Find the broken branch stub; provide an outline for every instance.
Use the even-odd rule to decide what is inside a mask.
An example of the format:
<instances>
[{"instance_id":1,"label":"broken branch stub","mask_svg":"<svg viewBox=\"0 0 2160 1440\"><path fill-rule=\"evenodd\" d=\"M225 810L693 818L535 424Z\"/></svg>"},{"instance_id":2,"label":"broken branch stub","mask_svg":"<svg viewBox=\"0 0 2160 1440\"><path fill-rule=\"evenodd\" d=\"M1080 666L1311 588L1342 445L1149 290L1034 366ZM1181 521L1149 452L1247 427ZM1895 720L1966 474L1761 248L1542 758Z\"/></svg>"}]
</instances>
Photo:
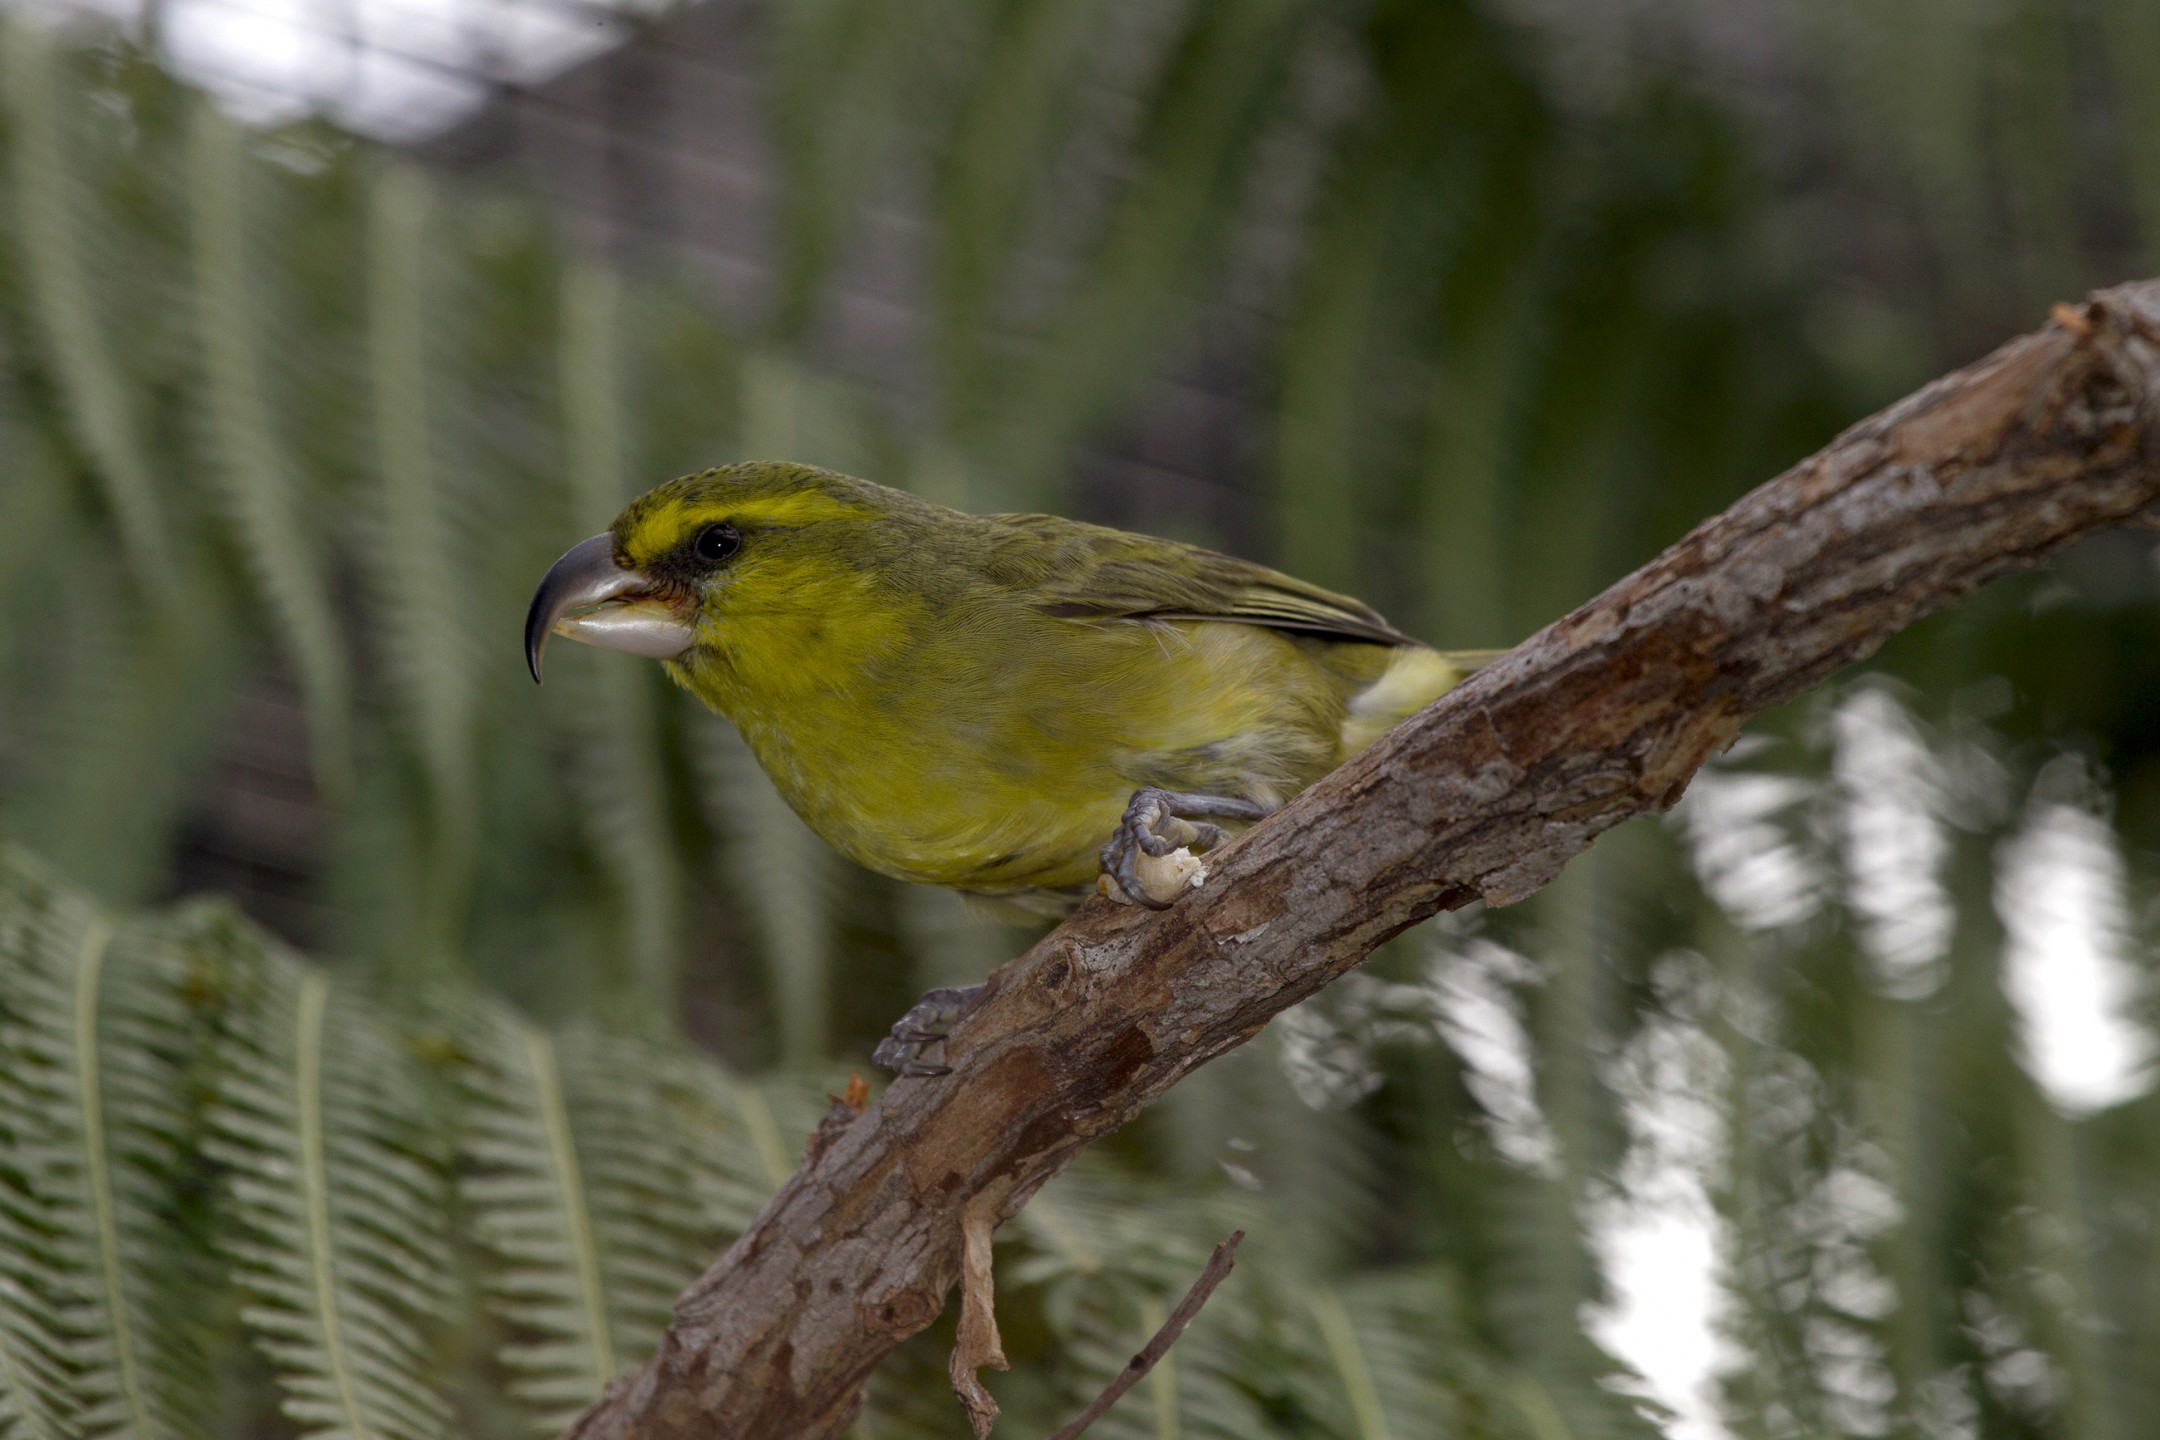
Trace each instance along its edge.
<instances>
[{"instance_id":1,"label":"broken branch stub","mask_svg":"<svg viewBox=\"0 0 2160 1440\"><path fill-rule=\"evenodd\" d=\"M837 1435L857 1409L862 1382L893 1345L932 1322L961 1270L963 1214L980 1203L1007 1217L1091 1140L1123 1123L1185 1073L1251 1038L1272 1016L1319 990L1405 926L1475 898L1502 905L1528 897L1610 825L1669 807L1704 760L1730 742L1748 716L1803 692L1925 614L2086 534L2160 515L2160 281L2104 291L2054 322L1862 422L1463 684L1208 860L1209 880L1159 914L1093 900L1030 951L993 974L983 1002L951 1039L949 1077L900 1081L799 1170L734 1246L684 1296L656 1357L572 1427L578 1437L793 1439Z\"/></svg>"},{"instance_id":2,"label":"broken branch stub","mask_svg":"<svg viewBox=\"0 0 2160 1440\"><path fill-rule=\"evenodd\" d=\"M1003 1370L1009 1369L995 1318L991 1239L999 1219L996 1193L984 1192L963 1210L961 1218L962 1251L961 1268L962 1309L949 1366L951 1382L977 1440L986 1440L999 1413L999 1406L978 1378L980 1368Z\"/></svg>"}]
</instances>

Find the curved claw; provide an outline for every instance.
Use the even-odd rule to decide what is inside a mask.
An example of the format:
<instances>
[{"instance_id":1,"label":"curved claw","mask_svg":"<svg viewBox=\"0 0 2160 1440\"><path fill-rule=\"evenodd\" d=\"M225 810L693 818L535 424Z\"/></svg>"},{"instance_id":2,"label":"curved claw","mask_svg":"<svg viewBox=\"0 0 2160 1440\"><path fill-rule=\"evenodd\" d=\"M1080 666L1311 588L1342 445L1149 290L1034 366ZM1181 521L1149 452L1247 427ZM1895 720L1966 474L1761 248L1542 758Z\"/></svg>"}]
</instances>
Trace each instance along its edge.
<instances>
[{"instance_id":1,"label":"curved claw","mask_svg":"<svg viewBox=\"0 0 2160 1440\"><path fill-rule=\"evenodd\" d=\"M1200 817L1210 816L1254 822L1270 813L1269 807L1243 798L1174 792L1146 786L1133 794L1119 825L1100 853L1100 864L1132 902L1153 909L1166 909L1173 901L1153 897L1142 884L1137 873L1137 856L1143 853L1158 859L1183 848L1208 851L1230 839L1227 830Z\"/></svg>"},{"instance_id":2,"label":"curved claw","mask_svg":"<svg viewBox=\"0 0 2160 1440\"><path fill-rule=\"evenodd\" d=\"M939 987L926 992L892 1028L873 1051L872 1062L902 1078L931 1078L951 1073L951 1066L926 1060L925 1053L946 1043L950 1028L979 1005L987 986L983 984L965 987Z\"/></svg>"}]
</instances>

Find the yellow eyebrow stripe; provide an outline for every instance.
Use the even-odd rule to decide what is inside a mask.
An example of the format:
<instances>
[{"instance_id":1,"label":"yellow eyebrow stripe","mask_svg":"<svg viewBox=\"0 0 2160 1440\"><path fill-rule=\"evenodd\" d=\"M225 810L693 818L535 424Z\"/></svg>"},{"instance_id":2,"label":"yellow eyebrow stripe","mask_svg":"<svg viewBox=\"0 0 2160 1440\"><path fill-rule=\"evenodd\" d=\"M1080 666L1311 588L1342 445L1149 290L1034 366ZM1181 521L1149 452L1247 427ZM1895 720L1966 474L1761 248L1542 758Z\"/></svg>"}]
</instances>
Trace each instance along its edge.
<instances>
[{"instance_id":1,"label":"yellow eyebrow stripe","mask_svg":"<svg viewBox=\"0 0 2160 1440\"><path fill-rule=\"evenodd\" d=\"M740 525L796 526L827 520L862 517L872 514L867 509L819 492L802 491L791 494L750 498L733 507L728 518Z\"/></svg>"},{"instance_id":2,"label":"yellow eyebrow stripe","mask_svg":"<svg viewBox=\"0 0 2160 1440\"><path fill-rule=\"evenodd\" d=\"M794 527L827 520L861 517L872 513L862 507L816 492L747 497L724 505L708 500L694 501L686 497L666 497L636 517L625 541L632 556L651 556L666 551L696 526L721 519L742 527Z\"/></svg>"}]
</instances>

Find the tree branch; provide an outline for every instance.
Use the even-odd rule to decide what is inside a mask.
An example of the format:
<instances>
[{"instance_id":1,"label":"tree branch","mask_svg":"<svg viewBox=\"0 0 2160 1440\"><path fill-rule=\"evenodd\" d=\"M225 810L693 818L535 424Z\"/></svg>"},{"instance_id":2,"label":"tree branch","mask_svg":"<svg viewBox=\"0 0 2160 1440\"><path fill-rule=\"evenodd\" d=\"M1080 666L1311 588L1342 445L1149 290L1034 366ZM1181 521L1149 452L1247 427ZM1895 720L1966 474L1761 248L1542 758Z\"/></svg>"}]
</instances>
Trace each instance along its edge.
<instances>
[{"instance_id":1,"label":"tree branch","mask_svg":"<svg viewBox=\"0 0 2160 1440\"><path fill-rule=\"evenodd\" d=\"M1432 914L1476 899L1502 906L1530 896L1607 827L1672 806L1702 761L1731 742L1748 716L1797 695L1993 576L2033 564L2079 535L2160 516L2160 280L2108 291L1857 426L1483 671L1211 858L1209 881L1161 914L1095 902L991 978L985 1001L949 1043L949 1077L900 1081L806 1162L718 1263L683 1295L657 1356L572 1427L587 1440L837 1436L859 1407L862 1383L892 1346L934 1321L959 1270L963 1211L974 1204L1008 1217L1089 1142L1122 1124L1186 1073L1253 1037L1270 1019L1360 963L1378 943Z\"/></svg>"}]
</instances>

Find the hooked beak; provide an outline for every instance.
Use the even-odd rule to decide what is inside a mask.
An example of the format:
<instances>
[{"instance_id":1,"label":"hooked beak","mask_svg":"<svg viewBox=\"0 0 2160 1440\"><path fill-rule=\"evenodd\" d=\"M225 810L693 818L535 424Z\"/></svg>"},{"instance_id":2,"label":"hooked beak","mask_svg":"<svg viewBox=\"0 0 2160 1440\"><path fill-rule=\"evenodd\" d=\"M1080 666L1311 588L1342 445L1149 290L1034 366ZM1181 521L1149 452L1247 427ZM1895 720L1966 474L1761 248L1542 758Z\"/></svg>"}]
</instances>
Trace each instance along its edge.
<instances>
[{"instance_id":1,"label":"hooked beak","mask_svg":"<svg viewBox=\"0 0 2160 1440\"><path fill-rule=\"evenodd\" d=\"M622 568L615 562L612 536L603 532L572 547L550 568L533 595L526 619L524 638L529 669L536 683L541 681L541 656L550 633L560 633L573 640L660 660L674 659L691 647L696 633L673 605L656 594L649 579L639 571Z\"/></svg>"}]
</instances>

